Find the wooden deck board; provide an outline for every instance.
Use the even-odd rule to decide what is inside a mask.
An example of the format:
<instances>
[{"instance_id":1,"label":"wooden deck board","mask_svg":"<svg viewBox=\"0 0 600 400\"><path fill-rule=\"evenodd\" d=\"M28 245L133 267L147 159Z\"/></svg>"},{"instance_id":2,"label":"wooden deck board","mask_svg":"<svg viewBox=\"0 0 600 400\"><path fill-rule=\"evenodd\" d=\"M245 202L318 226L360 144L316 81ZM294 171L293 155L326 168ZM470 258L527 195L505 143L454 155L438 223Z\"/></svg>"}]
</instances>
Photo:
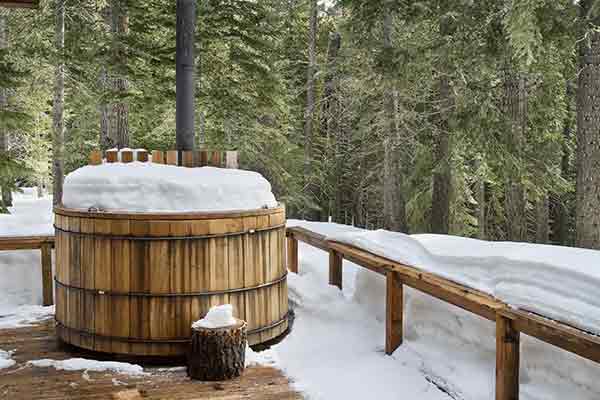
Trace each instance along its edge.
<instances>
[{"instance_id":1,"label":"wooden deck board","mask_svg":"<svg viewBox=\"0 0 600 400\"><path fill-rule=\"evenodd\" d=\"M28 366L27 361L47 358L59 360L77 357L85 357L90 358L90 354L69 348L68 350L57 341L52 319L30 327L0 330L0 350L15 350L12 358L18 363L13 367L2 370L0 374L0 398L53 400L74 399L111 399L119 392L134 389L139 391L142 399L225 399L229 400L240 399L290 400L301 399L301 395L290 387L290 382L280 371L269 367L258 366L247 368L242 377L229 381L216 383L192 381L186 376L185 370L162 369L154 366L144 368L151 375L143 376L131 376L108 372L88 372L89 379L84 377L83 371L59 371L53 368L40 368Z\"/></svg>"}]
</instances>

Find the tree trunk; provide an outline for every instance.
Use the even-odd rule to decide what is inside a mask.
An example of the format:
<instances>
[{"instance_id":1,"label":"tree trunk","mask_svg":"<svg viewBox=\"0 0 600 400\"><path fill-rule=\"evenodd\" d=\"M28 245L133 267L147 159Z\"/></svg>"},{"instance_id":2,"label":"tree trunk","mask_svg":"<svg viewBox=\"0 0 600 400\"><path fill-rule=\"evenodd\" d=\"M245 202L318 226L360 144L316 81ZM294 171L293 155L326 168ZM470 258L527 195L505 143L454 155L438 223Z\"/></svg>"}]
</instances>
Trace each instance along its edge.
<instances>
[{"instance_id":1,"label":"tree trunk","mask_svg":"<svg viewBox=\"0 0 600 400\"><path fill-rule=\"evenodd\" d=\"M205 144L206 140L205 128L206 124L206 119L204 111L201 110L199 113L199 133L197 136L197 142L196 147L200 149L201 147L202 149Z\"/></svg>"},{"instance_id":2,"label":"tree trunk","mask_svg":"<svg viewBox=\"0 0 600 400\"><path fill-rule=\"evenodd\" d=\"M595 249L600 249L600 185L600 33L590 29L587 33L587 39L579 41L579 68L577 94L577 156L576 237L577 246ZM587 28L588 21L585 17L590 2L583 2L581 7L583 15L580 24ZM588 29L581 29L583 34Z\"/></svg>"},{"instance_id":3,"label":"tree trunk","mask_svg":"<svg viewBox=\"0 0 600 400\"><path fill-rule=\"evenodd\" d=\"M110 68L103 67L100 73L99 83L105 95L109 94L111 99L108 103L104 102L100 105L100 147L103 151L113 147L120 148L129 147L130 143L128 121L128 104L122 99L114 100L126 95L129 84L127 78L125 78L127 65L127 55L124 49L124 37L128 32L128 18L126 0L110 0L108 5L103 11L105 21L110 28L111 48Z\"/></svg>"},{"instance_id":4,"label":"tree trunk","mask_svg":"<svg viewBox=\"0 0 600 400\"><path fill-rule=\"evenodd\" d=\"M450 200L451 177L449 121L449 115L452 102L450 91L450 83L447 76L441 76L439 84L439 120L434 145L434 166L432 196L431 223L431 229L433 233L444 234L448 234L449 230Z\"/></svg>"},{"instance_id":5,"label":"tree trunk","mask_svg":"<svg viewBox=\"0 0 600 400\"><path fill-rule=\"evenodd\" d=\"M342 133L338 121L340 116L338 80L337 71L337 63L338 53L341 46L341 35L337 32L332 32L329 37L327 56L327 72L324 81L324 89L322 103L322 132L326 132L328 143L333 141L334 145L328 148L332 151L333 169L332 179L333 193L333 200L330 209L331 216L334 222L342 223L343 217L342 206L343 188L342 179L343 157L342 150L344 149Z\"/></svg>"},{"instance_id":6,"label":"tree trunk","mask_svg":"<svg viewBox=\"0 0 600 400\"><path fill-rule=\"evenodd\" d=\"M438 84L438 110L437 128L435 132L433 154L434 166L432 192L431 227L432 233L448 234L449 230L450 211L451 173L451 155L450 128L449 121L453 106L453 101L450 84L449 73L451 64L448 59L447 49L442 46L438 68L440 76ZM443 41L449 40L452 28L451 23L442 10L439 24L440 34Z\"/></svg>"},{"instance_id":7,"label":"tree trunk","mask_svg":"<svg viewBox=\"0 0 600 400\"><path fill-rule=\"evenodd\" d=\"M505 168L507 176L505 191L505 201L506 235L508 240L515 241L525 241L527 232L525 210L526 205L525 190L523 185L521 172L523 159L522 154L527 126L527 98L526 79L524 74L506 71L505 82L505 113L508 120L508 147L509 153L514 158L514 162L508 162Z\"/></svg>"},{"instance_id":8,"label":"tree trunk","mask_svg":"<svg viewBox=\"0 0 600 400\"><path fill-rule=\"evenodd\" d=\"M113 66L115 66L117 74L109 80L112 93L117 96L122 96L126 95L129 88L129 83L126 77L127 71L127 55L125 49L124 38L129 31L129 18L127 12L127 0L112 0L111 5L112 10L111 17L111 23L114 41L113 48ZM125 101L120 100L112 104L112 110L110 110L110 126L109 131L113 144L118 148L129 147L129 107Z\"/></svg>"},{"instance_id":9,"label":"tree trunk","mask_svg":"<svg viewBox=\"0 0 600 400\"><path fill-rule=\"evenodd\" d=\"M113 144L109 134L110 120L109 106L104 101L99 105L100 117L100 138L99 143L101 151L105 151L115 146ZM105 68L102 68L99 80L99 84L103 92L103 96L107 92L109 88L108 81L108 74Z\"/></svg>"},{"instance_id":10,"label":"tree trunk","mask_svg":"<svg viewBox=\"0 0 600 400\"><path fill-rule=\"evenodd\" d=\"M121 101L113 103L109 118L110 126L109 130L111 141L116 148L125 148L130 146L130 142L128 120L128 103ZM127 78L115 77L111 80L111 88L113 93L124 94L128 91L128 82Z\"/></svg>"},{"instance_id":11,"label":"tree trunk","mask_svg":"<svg viewBox=\"0 0 600 400\"><path fill-rule=\"evenodd\" d=\"M312 174L313 140L313 126L315 102L315 84L316 62L316 47L318 23L318 15L317 0L310 0L309 40L308 47L308 62L306 82L306 102L304 114L304 180L304 191L308 200L315 200L316 190L313 180ZM303 218L315 219L312 212L308 213L310 205L306 204L304 209Z\"/></svg>"},{"instance_id":12,"label":"tree trunk","mask_svg":"<svg viewBox=\"0 0 600 400\"><path fill-rule=\"evenodd\" d=\"M383 30L384 70L384 87L383 98L385 123L383 144L384 148L383 173L383 201L384 205L383 216L383 227L389 230L409 233L406 219L405 202L402 190L404 181L403 176L403 171L398 152L397 143L398 132L396 124L398 120L397 113L397 93L394 87L393 74L393 47L392 38L393 18L389 0L384 13Z\"/></svg>"},{"instance_id":13,"label":"tree trunk","mask_svg":"<svg viewBox=\"0 0 600 400\"><path fill-rule=\"evenodd\" d=\"M191 343L188 355L188 374L191 378L206 381L219 381L234 378L240 376L244 369L245 365L245 353L247 342L246 323L240 320L238 324L231 327L217 328L213 329L207 328L192 328L192 334Z\"/></svg>"},{"instance_id":14,"label":"tree trunk","mask_svg":"<svg viewBox=\"0 0 600 400\"><path fill-rule=\"evenodd\" d=\"M53 105L53 205L60 205L62 201L62 197L64 173L63 163L64 161L64 58L65 12L65 5L64 0L55 0L55 43L59 59L55 68L55 81Z\"/></svg>"},{"instance_id":15,"label":"tree trunk","mask_svg":"<svg viewBox=\"0 0 600 400\"><path fill-rule=\"evenodd\" d=\"M555 212L555 218L554 229L555 239L559 244L568 245L570 242L569 234L570 216L568 204L566 196L562 196L556 203ZM570 122L567 118L563 131L563 139L561 165L561 176L565 179L569 179L570 171L570 152L568 142L571 136L571 131Z\"/></svg>"},{"instance_id":16,"label":"tree trunk","mask_svg":"<svg viewBox=\"0 0 600 400\"><path fill-rule=\"evenodd\" d=\"M0 49L6 49L8 46L8 30L6 17L4 15L0 15ZM0 155L3 156L8 157L8 134L4 127L0 126ZM9 188L2 186L0 189L1 194L0 194L3 207L9 207L12 206L12 194ZM8 93L7 88L0 87L0 112L7 108L8 104ZM2 210L2 206L0 210Z\"/></svg>"},{"instance_id":17,"label":"tree trunk","mask_svg":"<svg viewBox=\"0 0 600 400\"><path fill-rule=\"evenodd\" d=\"M482 167L482 163L480 160L476 160L476 169L478 172L478 178L476 184L477 187L476 192L476 199L478 206L477 214L478 228L478 232L477 237L481 240L487 240L486 229L486 201L485 178L480 170Z\"/></svg>"},{"instance_id":18,"label":"tree trunk","mask_svg":"<svg viewBox=\"0 0 600 400\"><path fill-rule=\"evenodd\" d=\"M544 192L542 196L537 200L536 205L536 243L544 244L548 243L549 237L549 197L547 192Z\"/></svg>"},{"instance_id":19,"label":"tree trunk","mask_svg":"<svg viewBox=\"0 0 600 400\"><path fill-rule=\"evenodd\" d=\"M194 123L195 117L195 61L194 56L195 38L196 4L196 0L177 0L177 22L176 45L176 144L177 150L193 150L195 139L195 127Z\"/></svg>"}]
</instances>

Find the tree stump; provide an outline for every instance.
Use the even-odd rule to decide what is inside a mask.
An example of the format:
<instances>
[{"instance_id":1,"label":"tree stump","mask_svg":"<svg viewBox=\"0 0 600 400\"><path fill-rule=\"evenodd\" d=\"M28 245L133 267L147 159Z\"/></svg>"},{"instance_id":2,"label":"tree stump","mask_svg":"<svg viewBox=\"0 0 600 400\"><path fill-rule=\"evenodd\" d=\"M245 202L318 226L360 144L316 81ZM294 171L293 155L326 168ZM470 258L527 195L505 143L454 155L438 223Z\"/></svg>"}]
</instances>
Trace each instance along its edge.
<instances>
[{"instance_id":1,"label":"tree stump","mask_svg":"<svg viewBox=\"0 0 600 400\"><path fill-rule=\"evenodd\" d=\"M246 322L238 319L236 324L232 326L220 328L192 328L192 334L191 343L188 354L188 375L193 379L208 381L217 381L231 379L240 376L244 369L245 363L245 352L247 343Z\"/></svg>"}]
</instances>

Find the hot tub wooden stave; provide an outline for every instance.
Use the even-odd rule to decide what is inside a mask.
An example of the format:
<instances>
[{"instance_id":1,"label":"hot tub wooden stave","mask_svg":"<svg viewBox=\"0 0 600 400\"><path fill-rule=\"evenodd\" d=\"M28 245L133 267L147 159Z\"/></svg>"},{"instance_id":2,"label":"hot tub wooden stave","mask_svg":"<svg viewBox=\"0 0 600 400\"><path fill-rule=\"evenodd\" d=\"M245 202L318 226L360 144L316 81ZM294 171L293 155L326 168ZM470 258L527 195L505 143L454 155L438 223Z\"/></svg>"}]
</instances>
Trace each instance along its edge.
<instances>
[{"instance_id":1,"label":"hot tub wooden stave","mask_svg":"<svg viewBox=\"0 0 600 400\"><path fill-rule=\"evenodd\" d=\"M284 258L285 214L283 207L228 213L151 214L91 212L56 208L56 315L58 336L65 342L94 351L140 356L182 356L189 340L191 323L205 314L212 305L232 303L236 317L248 321L249 344L261 343L278 336L287 329L287 284Z\"/></svg>"}]
</instances>

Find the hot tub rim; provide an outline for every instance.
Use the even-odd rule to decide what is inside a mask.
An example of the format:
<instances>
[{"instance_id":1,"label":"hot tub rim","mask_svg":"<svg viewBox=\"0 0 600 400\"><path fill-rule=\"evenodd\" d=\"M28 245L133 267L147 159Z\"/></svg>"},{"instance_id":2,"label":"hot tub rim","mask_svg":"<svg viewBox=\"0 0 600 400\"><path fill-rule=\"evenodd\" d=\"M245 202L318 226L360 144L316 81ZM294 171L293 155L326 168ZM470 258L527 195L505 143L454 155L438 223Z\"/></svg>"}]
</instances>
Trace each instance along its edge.
<instances>
[{"instance_id":1,"label":"hot tub rim","mask_svg":"<svg viewBox=\"0 0 600 400\"><path fill-rule=\"evenodd\" d=\"M280 202L277 206L268 208L261 208L245 210L203 211L195 211L173 212L168 211L160 212L142 212L122 210L114 210L106 211L90 210L78 208L69 208L62 206L55 206L53 209L54 214L70 217L76 217L102 219L107 219L148 220L164 221L175 220L200 220L221 219L269 215L276 213L285 212L285 205Z\"/></svg>"}]
</instances>

